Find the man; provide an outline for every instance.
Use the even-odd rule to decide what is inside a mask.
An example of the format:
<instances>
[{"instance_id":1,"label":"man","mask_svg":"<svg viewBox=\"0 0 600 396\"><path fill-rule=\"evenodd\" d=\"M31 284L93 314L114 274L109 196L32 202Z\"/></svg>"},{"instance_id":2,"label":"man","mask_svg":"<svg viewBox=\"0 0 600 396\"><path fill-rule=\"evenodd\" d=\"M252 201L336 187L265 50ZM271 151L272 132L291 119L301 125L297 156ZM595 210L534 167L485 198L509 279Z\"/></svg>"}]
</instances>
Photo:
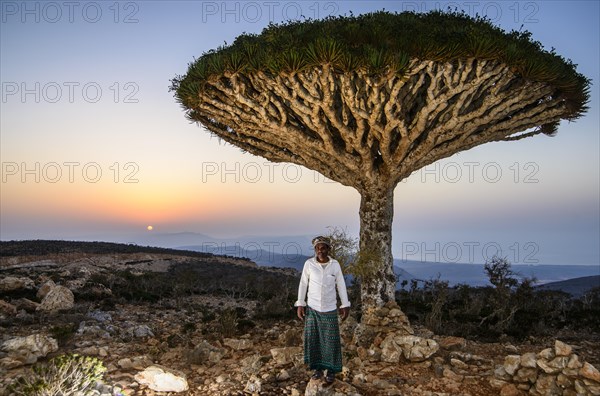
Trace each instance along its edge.
<instances>
[{"instance_id":1,"label":"man","mask_svg":"<svg viewBox=\"0 0 600 396\"><path fill-rule=\"evenodd\" d=\"M304 361L314 373L312 379L323 379L324 370L328 370L325 379L328 384L332 384L335 380L335 374L342 371L342 360L340 336L337 314L336 288L340 298L341 304L339 312L344 321L349 315L350 304L342 271L338 262L334 259L329 257L331 246L329 238L318 236L311 241L315 250L315 256L307 260L304 265L298 291L298 299L296 303L298 316L301 320L305 320L304 337Z\"/></svg>"}]
</instances>

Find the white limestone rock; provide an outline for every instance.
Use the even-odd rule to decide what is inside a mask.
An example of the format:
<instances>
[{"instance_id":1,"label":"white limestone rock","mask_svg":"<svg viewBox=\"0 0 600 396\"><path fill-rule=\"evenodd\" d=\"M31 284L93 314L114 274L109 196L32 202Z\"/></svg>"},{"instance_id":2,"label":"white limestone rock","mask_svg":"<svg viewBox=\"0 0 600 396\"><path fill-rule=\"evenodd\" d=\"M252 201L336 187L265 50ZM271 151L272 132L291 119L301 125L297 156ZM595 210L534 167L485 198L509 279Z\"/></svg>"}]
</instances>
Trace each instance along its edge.
<instances>
[{"instance_id":1,"label":"white limestone rock","mask_svg":"<svg viewBox=\"0 0 600 396\"><path fill-rule=\"evenodd\" d=\"M41 334L34 334L26 337L16 337L9 339L2 343L1 350L7 353L9 359L21 362L22 365L36 363L39 357L44 357L48 354L58 350L58 343L54 338Z\"/></svg>"},{"instance_id":2,"label":"white limestone rock","mask_svg":"<svg viewBox=\"0 0 600 396\"><path fill-rule=\"evenodd\" d=\"M72 292L67 288L63 286L55 286L47 293L37 308L37 311L52 312L56 312L62 310L67 310L73 308L74 304L74 296Z\"/></svg>"},{"instance_id":3,"label":"white limestone rock","mask_svg":"<svg viewBox=\"0 0 600 396\"><path fill-rule=\"evenodd\" d=\"M148 386L151 389L157 392L175 392L175 393L187 391L189 389L187 380L183 374L161 366L153 365L140 372L133 377L140 384Z\"/></svg>"}]
</instances>

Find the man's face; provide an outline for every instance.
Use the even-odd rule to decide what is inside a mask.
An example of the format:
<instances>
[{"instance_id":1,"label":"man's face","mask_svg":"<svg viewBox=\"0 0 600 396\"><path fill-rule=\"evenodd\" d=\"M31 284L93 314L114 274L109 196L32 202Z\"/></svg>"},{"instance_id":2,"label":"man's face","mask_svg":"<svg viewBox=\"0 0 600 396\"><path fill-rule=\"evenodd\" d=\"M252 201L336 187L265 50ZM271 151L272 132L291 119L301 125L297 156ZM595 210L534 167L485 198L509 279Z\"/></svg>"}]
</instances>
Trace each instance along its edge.
<instances>
[{"instance_id":1,"label":"man's face","mask_svg":"<svg viewBox=\"0 0 600 396\"><path fill-rule=\"evenodd\" d=\"M315 252L317 256L317 258L321 259L325 259L327 258L329 254L330 248L327 244L322 243L318 243L315 247Z\"/></svg>"}]
</instances>

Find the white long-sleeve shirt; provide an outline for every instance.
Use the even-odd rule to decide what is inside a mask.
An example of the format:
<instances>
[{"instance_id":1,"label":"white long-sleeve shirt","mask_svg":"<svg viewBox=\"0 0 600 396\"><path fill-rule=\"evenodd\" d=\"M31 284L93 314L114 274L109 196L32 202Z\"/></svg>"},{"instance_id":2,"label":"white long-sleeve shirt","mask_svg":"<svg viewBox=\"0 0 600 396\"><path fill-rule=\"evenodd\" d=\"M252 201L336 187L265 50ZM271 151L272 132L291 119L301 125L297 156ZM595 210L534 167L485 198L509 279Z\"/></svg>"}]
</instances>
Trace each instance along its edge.
<instances>
[{"instance_id":1,"label":"white long-sleeve shirt","mask_svg":"<svg viewBox=\"0 0 600 396\"><path fill-rule=\"evenodd\" d=\"M341 307L350 307L344 278L339 263L334 259L330 258L329 262L325 266L318 262L314 256L305 262L298 290L298 299L294 306L308 306L317 311L322 312L327 312L336 310L337 306L336 295L336 288L340 298L341 303Z\"/></svg>"}]
</instances>

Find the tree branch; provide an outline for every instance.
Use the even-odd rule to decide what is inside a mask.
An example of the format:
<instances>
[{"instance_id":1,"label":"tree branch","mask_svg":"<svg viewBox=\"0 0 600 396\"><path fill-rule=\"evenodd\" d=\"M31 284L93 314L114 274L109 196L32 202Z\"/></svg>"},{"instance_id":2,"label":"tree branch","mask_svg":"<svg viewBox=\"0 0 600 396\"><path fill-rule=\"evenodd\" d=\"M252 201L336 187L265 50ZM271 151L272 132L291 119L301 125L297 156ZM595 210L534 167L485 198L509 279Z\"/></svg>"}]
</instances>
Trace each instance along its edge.
<instances>
[{"instance_id":1,"label":"tree branch","mask_svg":"<svg viewBox=\"0 0 600 396\"><path fill-rule=\"evenodd\" d=\"M372 76L361 70L338 74L327 65L300 72L274 75L258 72L251 74L231 73L210 81L198 94L195 119L226 141L254 154L276 161L288 161L309 167L340 183L360 188L365 185L384 184L394 185L417 169L443 158L486 142L518 140L538 134L538 130L514 137L519 132L559 120L566 110L564 103L555 93L555 89L545 83L528 81L516 75L506 66L497 61L465 59L451 62L411 61L409 70L402 76L392 74Z\"/></svg>"}]
</instances>

